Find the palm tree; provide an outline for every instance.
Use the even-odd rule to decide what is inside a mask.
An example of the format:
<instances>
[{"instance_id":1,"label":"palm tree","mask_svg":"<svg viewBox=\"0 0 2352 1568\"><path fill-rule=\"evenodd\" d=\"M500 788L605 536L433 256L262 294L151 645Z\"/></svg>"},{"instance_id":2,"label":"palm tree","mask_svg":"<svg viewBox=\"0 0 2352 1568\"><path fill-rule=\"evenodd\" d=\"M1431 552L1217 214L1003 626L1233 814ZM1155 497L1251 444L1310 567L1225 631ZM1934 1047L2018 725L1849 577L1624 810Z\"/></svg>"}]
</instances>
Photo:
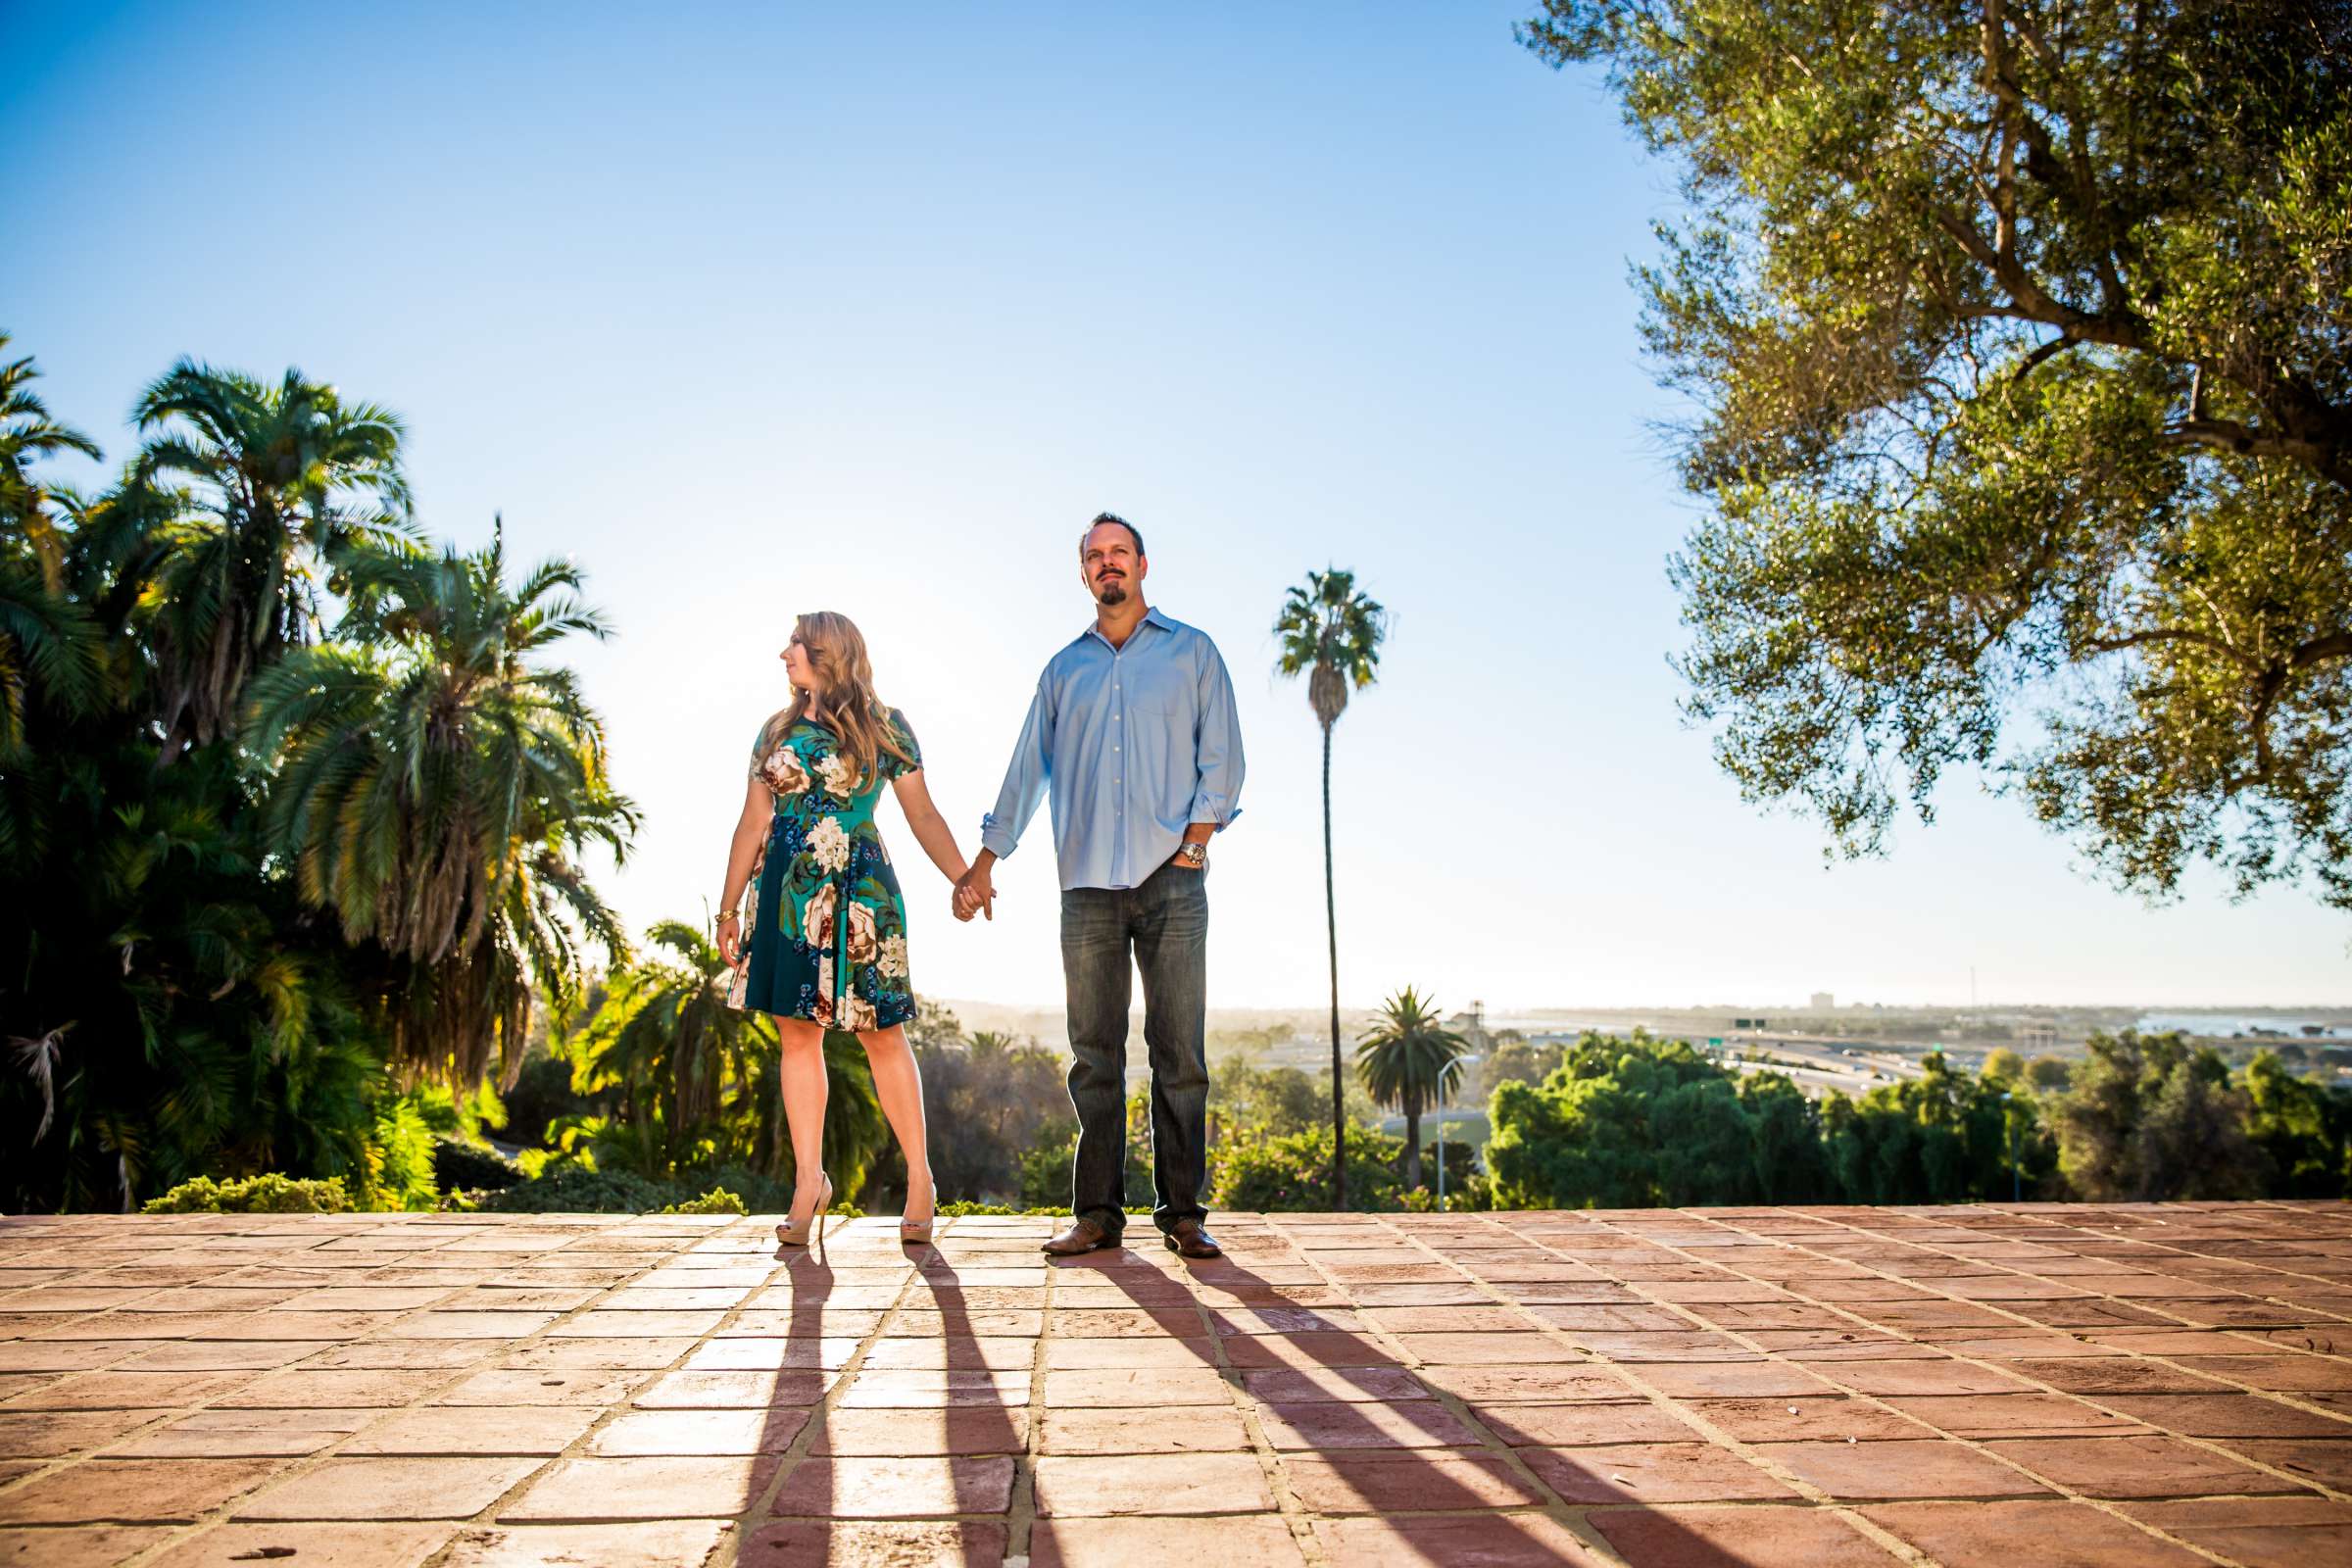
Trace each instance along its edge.
<instances>
[{"instance_id":1,"label":"palm tree","mask_svg":"<svg viewBox=\"0 0 2352 1568\"><path fill-rule=\"evenodd\" d=\"M31 357L0 364L0 518L22 532L44 568L45 581L53 591L59 587L62 553L47 508L52 492L29 472L32 463L71 450L98 460L101 451L85 434L54 420L42 399L28 388L40 375ZM13 339L0 331L0 354Z\"/></svg>"},{"instance_id":2,"label":"palm tree","mask_svg":"<svg viewBox=\"0 0 2352 1568\"><path fill-rule=\"evenodd\" d=\"M502 526L492 544L477 554L351 546L334 557L349 604L336 643L295 650L254 678L244 745L273 772L268 818L271 848L290 858L300 896L338 914L347 942L371 941L410 967L407 1004L390 1022L398 1057L469 1084L500 1054L510 1075L520 1066L535 984L567 992L580 973L574 927L618 965L627 946L617 919L588 883L576 857L593 843L624 859L637 822L636 808L609 780L601 717L583 700L571 670L538 664L533 657L569 634L610 635L601 614L574 597L583 579L569 562L547 561L508 587Z\"/></svg>"},{"instance_id":3,"label":"palm tree","mask_svg":"<svg viewBox=\"0 0 2352 1568\"><path fill-rule=\"evenodd\" d=\"M72 495L52 490L29 472L34 462L71 450L97 459L101 452L85 435L52 419L44 403L28 386L40 373L29 357L0 364L0 759L22 750L26 738L26 703L35 696L33 682L73 710L85 709L97 696L101 675L100 638L88 609L65 591L66 547L52 504L74 505ZM0 352L11 339L0 332Z\"/></svg>"},{"instance_id":4,"label":"palm tree","mask_svg":"<svg viewBox=\"0 0 2352 1568\"><path fill-rule=\"evenodd\" d=\"M1441 1025L1434 1004L1408 987L1386 1002L1378 1023L1357 1043L1356 1064L1359 1077L1377 1103L1400 1107L1406 1120L1407 1185L1416 1188L1422 1185L1419 1128L1422 1111L1457 1088L1463 1075L1462 1057L1468 1048L1465 1040Z\"/></svg>"},{"instance_id":5,"label":"palm tree","mask_svg":"<svg viewBox=\"0 0 2352 1568\"><path fill-rule=\"evenodd\" d=\"M622 1119L659 1128L663 1164L674 1164L695 1142L708 1137L718 1117L724 1088L744 1078L762 1027L773 1034L765 1015L727 1006L724 992L728 967L701 929L666 919L646 930L647 943L676 955L677 963L653 956L617 973L585 1034L590 1071L616 1082Z\"/></svg>"},{"instance_id":6,"label":"palm tree","mask_svg":"<svg viewBox=\"0 0 2352 1568\"><path fill-rule=\"evenodd\" d=\"M172 478L188 483L172 548L161 570L154 639L160 676L161 765L236 728L249 683L282 652L314 641L319 609L315 564L356 544L397 542L412 533L410 493L398 460L403 428L396 415L370 404L345 405L333 387L308 381L294 368L274 387L243 374L183 359L143 393L134 410L139 428L153 432L133 471L137 487L152 489Z\"/></svg>"},{"instance_id":7,"label":"palm tree","mask_svg":"<svg viewBox=\"0 0 2352 1568\"><path fill-rule=\"evenodd\" d=\"M647 929L647 943L675 957L647 957L621 970L568 1051L585 1060L591 1084L617 1096L617 1116L595 1135L598 1161L663 1178L683 1167L741 1164L776 1181L790 1176L790 1151L782 1114L779 1050L775 1027L768 1014L735 1009L724 1002L729 969L709 936L697 926L666 919ZM839 1173L841 1193L854 1196L887 1140L887 1129L860 1046L854 1035L829 1030L823 1045L829 1079L824 1143L828 1170Z\"/></svg>"},{"instance_id":8,"label":"palm tree","mask_svg":"<svg viewBox=\"0 0 2352 1568\"><path fill-rule=\"evenodd\" d=\"M1387 631L1387 613L1380 605L1354 590L1353 572L1335 569L1308 573L1306 584L1291 588L1272 630L1281 641L1277 671L1287 677L1308 672L1308 699L1322 732L1324 833L1326 859L1327 930L1330 951L1334 1185L1337 1207L1347 1208L1345 1124L1337 971L1336 896L1333 870L1330 786L1332 730L1347 707L1350 689L1362 690L1376 679L1380 648Z\"/></svg>"}]
</instances>

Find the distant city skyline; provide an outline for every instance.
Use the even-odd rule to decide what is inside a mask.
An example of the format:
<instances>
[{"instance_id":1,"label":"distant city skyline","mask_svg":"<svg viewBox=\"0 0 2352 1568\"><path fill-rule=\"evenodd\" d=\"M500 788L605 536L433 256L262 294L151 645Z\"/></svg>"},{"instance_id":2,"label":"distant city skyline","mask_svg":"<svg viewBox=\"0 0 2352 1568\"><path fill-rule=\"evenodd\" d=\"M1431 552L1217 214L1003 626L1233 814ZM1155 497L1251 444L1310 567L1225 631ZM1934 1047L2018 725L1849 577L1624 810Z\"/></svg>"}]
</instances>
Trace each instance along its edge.
<instances>
[{"instance_id":1,"label":"distant city skyline","mask_svg":"<svg viewBox=\"0 0 2352 1568\"><path fill-rule=\"evenodd\" d=\"M1339 724L1334 763L1343 1002L1359 1008L1409 983L1453 1007L1676 1006L1724 996L1884 998L1979 1005L2310 1006L2352 996L2352 921L2284 887L2232 906L2221 877L2196 870L2180 905L2153 910L2077 874L2068 848L1963 770L1945 778L1933 827L1906 820L1887 859L1823 867L1817 826L1743 804L1677 711L1678 609L1662 565L1695 516L1655 427L1677 412L1643 366L1626 263L1652 255L1647 220L1675 213L1674 172L1645 159L1592 74L1554 74L1511 43L1517 2L1304 14L1237 6L1069 14L728 9L339 8L11 4L11 89L0 104L24 224L0 269L0 323L47 374L38 390L108 454L56 471L93 486L136 447L125 411L182 354L274 378L291 364L404 416L420 521L438 538L477 546L501 511L514 555L571 554L620 635L562 651L609 720L615 775L647 819L632 863L602 882L634 930L714 901L753 731L785 698L777 653L798 610L841 609L872 642L881 692L912 720L935 795L969 854L1040 666L1088 621L1072 544L1098 509L1134 516L1154 548L1150 598L1218 639L1236 680L1250 762L1241 820L1213 846L1212 1006L1310 1006L1325 981L1319 744L1301 685L1273 677L1270 623L1287 585L1336 563L1396 613L1384 674ZM917 991L1019 1000L1060 996L1052 846L1042 818L1002 870L997 921L961 927L900 818L882 817L908 894Z\"/></svg>"}]
</instances>

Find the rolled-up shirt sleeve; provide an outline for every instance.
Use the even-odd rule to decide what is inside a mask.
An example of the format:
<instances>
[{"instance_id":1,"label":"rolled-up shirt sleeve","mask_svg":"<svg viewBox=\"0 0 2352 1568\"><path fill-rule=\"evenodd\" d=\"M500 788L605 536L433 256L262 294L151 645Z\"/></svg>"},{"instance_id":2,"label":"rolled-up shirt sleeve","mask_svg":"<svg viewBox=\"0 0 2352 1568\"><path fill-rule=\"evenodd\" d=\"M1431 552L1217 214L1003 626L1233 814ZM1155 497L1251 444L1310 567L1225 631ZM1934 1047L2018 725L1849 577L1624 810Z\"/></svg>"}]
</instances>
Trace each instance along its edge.
<instances>
[{"instance_id":1,"label":"rolled-up shirt sleeve","mask_svg":"<svg viewBox=\"0 0 2352 1568\"><path fill-rule=\"evenodd\" d=\"M1196 742L1198 780L1188 819L1195 824L1212 824L1221 829L1241 814L1238 803L1246 768L1237 706L1226 665L1215 647L1202 639L1204 656L1200 673Z\"/></svg>"},{"instance_id":2,"label":"rolled-up shirt sleeve","mask_svg":"<svg viewBox=\"0 0 2352 1568\"><path fill-rule=\"evenodd\" d=\"M981 845L1002 859L1011 857L1020 837L1049 792L1054 722L1051 668L1041 679L1018 739L994 809L983 815Z\"/></svg>"}]
</instances>

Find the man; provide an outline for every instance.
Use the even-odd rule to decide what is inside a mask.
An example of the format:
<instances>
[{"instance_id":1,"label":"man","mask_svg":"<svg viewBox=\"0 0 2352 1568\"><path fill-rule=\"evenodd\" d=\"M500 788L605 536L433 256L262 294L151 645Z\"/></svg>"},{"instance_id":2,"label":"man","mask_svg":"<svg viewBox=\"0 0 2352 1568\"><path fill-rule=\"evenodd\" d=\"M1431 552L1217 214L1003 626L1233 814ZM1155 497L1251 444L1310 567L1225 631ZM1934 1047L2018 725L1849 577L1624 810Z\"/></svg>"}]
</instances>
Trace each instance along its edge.
<instances>
[{"instance_id":1,"label":"man","mask_svg":"<svg viewBox=\"0 0 2352 1568\"><path fill-rule=\"evenodd\" d=\"M1042 799L1050 795L1061 888L1060 933L1073 1061L1067 1082L1081 1127L1073 1173L1073 1223L1043 1250L1058 1257L1120 1246L1124 1222L1125 1064L1133 965L1143 976L1152 1094L1156 1224L1170 1249L1189 1258L1222 1255L1204 1224L1206 1068L1204 1050L1207 844L1235 815L1245 769L1237 715L1226 665L1208 636L1149 607L1142 592L1150 566L1140 532L1108 512L1097 516L1079 541L1082 581L1097 604L1095 623L1048 662L993 811L984 818L981 851L956 891L957 918L993 908L992 866L1012 853Z\"/></svg>"}]
</instances>

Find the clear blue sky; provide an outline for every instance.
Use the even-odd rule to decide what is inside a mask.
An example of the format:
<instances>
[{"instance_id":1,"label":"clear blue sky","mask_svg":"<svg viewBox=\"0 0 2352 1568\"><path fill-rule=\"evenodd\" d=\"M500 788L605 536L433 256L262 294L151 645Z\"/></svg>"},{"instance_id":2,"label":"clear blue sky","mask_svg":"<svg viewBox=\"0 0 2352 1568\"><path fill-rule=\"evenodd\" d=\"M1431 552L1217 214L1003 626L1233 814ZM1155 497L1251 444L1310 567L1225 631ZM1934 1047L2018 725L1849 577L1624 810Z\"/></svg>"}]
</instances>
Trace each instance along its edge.
<instances>
[{"instance_id":1,"label":"clear blue sky","mask_svg":"<svg viewBox=\"0 0 2352 1568\"><path fill-rule=\"evenodd\" d=\"M1142 7L39 6L0 0L13 224L0 264L0 322L44 366L52 408L123 456L134 394L182 353L272 377L290 364L406 416L421 517L438 536L478 544L501 510L518 551L575 555L621 636L572 655L609 719L619 778L648 813L637 857L610 885L635 925L714 899L750 736L784 694L776 654L797 610L837 608L865 627L884 690L921 734L934 792L970 849L1041 662L1088 617L1072 556L1080 523L1107 506L1147 529L1153 601L1217 637L1237 677L1251 764L1243 821L1216 846L1212 1001L1229 1005L1311 1004L1324 989L1317 737L1300 687L1272 678L1269 625L1285 585L1329 563L1351 566L1397 616L1384 679L1340 724L1336 780L1344 996L1352 1004L1412 982L1450 1004L1782 1003L1827 988L1847 1000L1965 1002L1973 964L1985 1000L2320 1003L2352 998L2347 922L2289 891L2232 907L2210 876L2161 911L2094 885L2022 808L1952 781L1934 828L1906 824L1888 860L1824 869L1813 826L1744 807L1675 710L1678 612L1661 564L1694 517L1648 422L1669 411L1642 365L1626 268L1674 200L1670 172L1644 161L1593 77L1551 74L1510 41L1518 4ZM998 922L957 928L941 883L886 808L913 915L917 988L1014 1003L1059 999L1050 839L1042 824L1004 871Z\"/></svg>"}]
</instances>

